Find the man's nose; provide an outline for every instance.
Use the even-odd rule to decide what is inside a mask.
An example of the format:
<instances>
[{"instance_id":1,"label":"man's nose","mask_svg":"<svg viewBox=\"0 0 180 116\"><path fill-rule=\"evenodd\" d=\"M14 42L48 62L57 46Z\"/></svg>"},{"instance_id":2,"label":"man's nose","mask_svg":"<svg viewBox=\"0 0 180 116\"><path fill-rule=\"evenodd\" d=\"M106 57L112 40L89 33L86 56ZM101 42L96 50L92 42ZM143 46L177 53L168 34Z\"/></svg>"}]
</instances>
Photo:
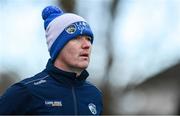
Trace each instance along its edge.
<instances>
[{"instance_id":1,"label":"man's nose","mask_svg":"<svg viewBox=\"0 0 180 116\"><path fill-rule=\"evenodd\" d=\"M82 48L85 49L89 49L91 47L91 43L88 39L87 37L83 37L82 40Z\"/></svg>"}]
</instances>

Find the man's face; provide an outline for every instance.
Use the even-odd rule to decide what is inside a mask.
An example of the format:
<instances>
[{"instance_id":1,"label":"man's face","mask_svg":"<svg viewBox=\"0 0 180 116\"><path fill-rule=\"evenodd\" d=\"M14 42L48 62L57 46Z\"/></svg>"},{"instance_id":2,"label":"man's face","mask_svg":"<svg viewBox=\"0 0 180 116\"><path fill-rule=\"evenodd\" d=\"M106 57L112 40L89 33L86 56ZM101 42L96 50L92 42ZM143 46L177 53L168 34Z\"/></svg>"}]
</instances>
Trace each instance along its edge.
<instances>
[{"instance_id":1,"label":"man's face","mask_svg":"<svg viewBox=\"0 0 180 116\"><path fill-rule=\"evenodd\" d=\"M61 67L62 65L64 69L65 68L69 70L79 70L79 69L81 70L87 68L90 60L91 46L92 46L91 44L91 40L90 42L91 38L88 36L78 36L78 37L71 40L66 44L58 56L58 59L56 60L59 60L61 64Z\"/></svg>"}]
</instances>

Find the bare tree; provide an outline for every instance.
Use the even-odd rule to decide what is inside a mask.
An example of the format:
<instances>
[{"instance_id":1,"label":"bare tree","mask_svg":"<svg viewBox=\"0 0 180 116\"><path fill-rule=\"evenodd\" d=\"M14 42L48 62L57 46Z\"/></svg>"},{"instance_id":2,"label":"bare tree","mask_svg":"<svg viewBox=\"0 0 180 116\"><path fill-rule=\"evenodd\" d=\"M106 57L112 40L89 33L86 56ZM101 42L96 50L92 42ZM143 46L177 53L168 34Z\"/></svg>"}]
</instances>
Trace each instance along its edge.
<instances>
[{"instance_id":1,"label":"bare tree","mask_svg":"<svg viewBox=\"0 0 180 116\"><path fill-rule=\"evenodd\" d=\"M75 8L75 2L76 4L75 0L58 0L58 5L63 8L64 11L67 12L74 12Z\"/></svg>"},{"instance_id":2,"label":"bare tree","mask_svg":"<svg viewBox=\"0 0 180 116\"><path fill-rule=\"evenodd\" d=\"M110 21L107 23L110 24L106 27L108 27L106 30L106 46L105 46L107 53L107 61L105 69L105 73L103 79L103 83L102 81L101 87L103 94L104 109L103 114L112 114L113 112L111 110L111 106L113 106L112 101L113 101L112 90L111 86L109 82L110 76L110 71L114 62L114 58L113 51L114 53L112 38L112 33L110 32L113 32L108 30L113 30L114 24L113 25L114 20L116 17L116 11L118 3L121 0L112 0L112 1L109 8L110 12Z\"/></svg>"}]
</instances>

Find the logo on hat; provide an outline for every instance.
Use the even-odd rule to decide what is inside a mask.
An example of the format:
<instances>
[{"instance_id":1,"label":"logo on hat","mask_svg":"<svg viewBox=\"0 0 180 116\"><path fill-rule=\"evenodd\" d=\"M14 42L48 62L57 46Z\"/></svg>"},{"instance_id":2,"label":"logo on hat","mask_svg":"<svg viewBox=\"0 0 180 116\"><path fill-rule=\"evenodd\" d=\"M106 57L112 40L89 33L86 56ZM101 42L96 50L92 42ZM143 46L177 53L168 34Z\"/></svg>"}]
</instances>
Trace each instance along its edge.
<instances>
[{"instance_id":1,"label":"logo on hat","mask_svg":"<svg viewBox=\"0 0 180 116\"><path fill-rule=\"evenodd\" d=\"M68 34L72 34L75 33L76 29L76 26L73 24L69 26L65 29Z\"/></svg>"},{"instance_id":2,"label":"logo on hat","mask_svg":"<svg viewBox=\"0 0 180 116\"><path fill-rule=\"evenodd\" d=\"M82 34L84 29L89 28L87 23L85 22L81 22L83 21L75 23L78 29L78 31L79 29L81 34Z\"/></svg>"},{"instance_id":3,"label":"logo on hat","mask_svg":"<svg viewBox=\"0 0 180 116\"><path fill-rule=\"evenodd\" d=\"M97 114L96 106L92 103L91 102L88 106L90 111L91 111L91 113L95 115L96 114Z\"/></svg>"}]
</instances>

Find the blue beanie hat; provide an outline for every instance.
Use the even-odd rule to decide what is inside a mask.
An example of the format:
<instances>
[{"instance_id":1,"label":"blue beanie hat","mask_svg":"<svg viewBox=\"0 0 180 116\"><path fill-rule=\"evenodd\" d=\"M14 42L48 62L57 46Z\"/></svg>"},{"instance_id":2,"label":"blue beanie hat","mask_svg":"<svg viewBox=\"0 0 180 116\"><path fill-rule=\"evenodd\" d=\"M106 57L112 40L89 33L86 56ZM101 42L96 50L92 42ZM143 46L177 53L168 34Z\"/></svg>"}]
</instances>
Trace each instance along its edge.
<instances>
[{"instance_id":1,"label":"blue beanie hat","mask_svg":"<svg viewBox=\"0 0 180 116\"><path fill-rule=\"evenodd\" d=\"M91 37L91 43L93 43L93 32L92 32L90 27L83 17L82 19L82 17L72 13L65 13L59 8L55 6L48 6L44 8L42 12L42 17L44 21L44 27L46 35L47 43L51 58L52 61L55 61L56 58L65 45L69 42L68 41L80 35L86 35Z\"/></svg>"}]
</instances>

